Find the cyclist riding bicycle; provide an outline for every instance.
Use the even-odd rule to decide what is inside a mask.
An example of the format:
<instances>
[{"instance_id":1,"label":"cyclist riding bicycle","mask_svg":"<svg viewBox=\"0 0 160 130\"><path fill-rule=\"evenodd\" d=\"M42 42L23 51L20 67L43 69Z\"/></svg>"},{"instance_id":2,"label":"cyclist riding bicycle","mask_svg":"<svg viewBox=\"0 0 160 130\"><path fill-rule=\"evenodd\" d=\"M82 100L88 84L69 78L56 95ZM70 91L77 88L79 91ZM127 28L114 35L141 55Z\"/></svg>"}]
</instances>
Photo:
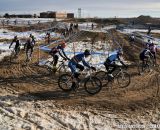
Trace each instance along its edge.
<instances>
[{"instance_id":1,"label":"cyclist riding bicycle","mask_svg":"<svg viewBox=\"0 0 160 130\"><path fill-rule=\"evenodd\" d=\"M157 50L157 46L152 42L149 46L149 50L150 50L153 56L155 64L156 64L156 56Z\"/></svg>"},{"instance_id":2,"label":"cyclist riding bicycle","mask_svg":"<svg viewBox=\"0 0 160 130\"><path fill-rule=\"evenodd\" d=\"M106 69L108 73L108 77L109 75L112 79L114 76L112 74L116 69L118 66L116 63L116 61L121 63L121 64L127 68L127 67L121 59L123 54L123 52L121 49L119 50L115 53L109 56L104 63ZM112 67L112 69L109 68Z\"/></svg>"},{"instance_id":3,"label":"cyclist riding bicycle","mask_svg":"<svg viewBox=\"0 0 160 130\"><path fill-rule=\"evenodd\" d=\"M33 50L36 42L35 39L35 38L31 33L25 45L24 46L25 52L26 50L27 60L29 60L28 53L30 49L30 59L32 56Z\"/></svg>"},{"instance_id":4,"label":"cyclist riding bicycle","mask_svg":"<svg viewBox=\"0 0 160 130\"><path fill-rule=\"evenodd\" d=\"M148 47L147 47L143 50L142 50L139 56L139 57L143 64L147 64L146 63L149 58L151 58L152 55L153 57L153 55Z\"/></svg>"},{"instance_id":5,"label":"cyclist riding bicycle","mask_svg":"<svg viewBox=\"0 0 160 130\"><path fill-rule=\"evenodd\" d=\"M16 37L18 36L15 36L9 47L9 50L14 42L15 43L17 44L15 45L14 50L16 54L15 55L17 56L20 50L20 42L18 38Z\"/></svg>"},{"instance_id":6,"label":"cyclist riding bicycle","mask_svg":"<svg viewBox=\"0 0 160 130\"><path fill-rule=\"evenodd\" d=\"M57 55L59 55L65 60L70 60L66 55L64 51L65 46L66 46L64 41L63 41L57 46L52 48L50 52L49 53L53 58L53 63L54 61L53 65L53 69L56 69L56 66L58 62L59 56Z\"/></svg>"},{"instance_id":7,"label":"cyclist riding bicycle","mask_svg":"<svg viewBox=\"0 0 160 130\"><path fill-rule=\"evenodd\" d=\"M85 61L85 57L86 58L90 55L91 55L90 51L86 49L83 53L75 55L70 61L69 60L68 66L71 70L71 71L75 78L78 78L78 76L81 75L77 72L76 71L77 68L81 70L79 71L83 71L84 70L84 66L85 66L92 69L92 70L96 70L96 68L92 66L91 66ZM83 65L79 64L79 62L81 62L82 60Z\"/></svg>"}]
</instances>

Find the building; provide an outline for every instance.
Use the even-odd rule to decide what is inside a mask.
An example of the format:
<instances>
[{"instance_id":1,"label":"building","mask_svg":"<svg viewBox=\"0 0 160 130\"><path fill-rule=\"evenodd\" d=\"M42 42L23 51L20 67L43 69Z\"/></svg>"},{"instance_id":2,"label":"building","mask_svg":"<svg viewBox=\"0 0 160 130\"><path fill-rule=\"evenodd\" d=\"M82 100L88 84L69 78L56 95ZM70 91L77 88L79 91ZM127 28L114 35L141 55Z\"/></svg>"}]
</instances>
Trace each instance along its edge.
<instances>
[{"instance_id":1,"label":"building","mask_svg":"<svg viewBox=\"0 0 160 130\"><path fill-rule=\"evenodd\" d=\"M67 18L74 18L74 13L67 13Z\"/></svg>"},{"instance_id":2,"label":"building","mask_svg":"<svg viewBox=\"0 0 160 130\"><path fill-rule=\"evenodd\" d=\"M6 16L3 17L12 18L33 18L33 15L29 14L17 14L19 15L14 14L10 15L9 14Z\"/></svg>"},{"instance_id":3,"label":"building","mask_svg":"<svg viewBox=\"0 0 160 130\"><path fill-rule=\"evenodd\" d=\"M53 12L50 11L46 12L41 12L40 14L40 18L55 18L56 16L56 12Z\"/></svg>"},{"instance_id":4,"label":"building","mask_svg":"<svg viewBox=\"0 0 160 130\"><path fill-rule=\"evenodd\" d=\"M74 13L58 12L57 12L47 11L49 12L44 12L40 13L40 18L74 18Z\"/></svg>"}]
</instances>

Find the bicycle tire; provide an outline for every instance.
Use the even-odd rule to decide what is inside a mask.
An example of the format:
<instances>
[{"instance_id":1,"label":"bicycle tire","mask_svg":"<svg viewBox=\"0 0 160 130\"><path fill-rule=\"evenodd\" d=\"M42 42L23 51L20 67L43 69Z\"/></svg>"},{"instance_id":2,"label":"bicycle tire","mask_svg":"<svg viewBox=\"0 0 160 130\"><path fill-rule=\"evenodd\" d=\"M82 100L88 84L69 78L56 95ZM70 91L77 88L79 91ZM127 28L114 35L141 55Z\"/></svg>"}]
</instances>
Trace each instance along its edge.
<instances>
[{"instance_id":1,"label":"bicycle tire","mask_svg":"<svg viewBox=\"0 0 160 130\"><path fill-rule=\"evenodd\" d=\"M15 60L19 57L16 57L15 53L12 53L9 60L10 60L10 63L13 63L17 61Z\"/></svg>"},{"instance_id":2,"label":"bicycle tire","mask_svg":"<svg viewBox=\"0 0 160 130\"><path fill-rule=\"evenodd\" d=\"M103 85L108 82L107 74L108 73L104 71L100 71L96 73L95 76L96 77L98 77L101 81L102 85Z\"/></svg>"},{"instance_id":3,"label":"bicycle tire","mask_svg":"<svg viewBox=\"0 0 160 130\"><path fill-rule=\"evenodd\" d=\"M160 73L160 66L156 64L154 67L153 67L156 72Z\"/></svg>"},{"instance_id":4,"label":"bicycle tire","mask_svg":"<svg viewBox=\"0 0 160 130\"><path fill-rule=\"evenodd\" d=\"M66 92L70 92L72 89L72 79L70 74L63 74L59 77L58 82L58 84L59 88ZM63 86L64 83L65 86Z\"/></svg>"},{"instance_id":5,"label":"bicycle tire","mask_svg":"<svg viewBox=\"0 0 160 130\"><path fill-rule=\"evenodd\" d=\"M144 73L151 71L150 70L150 66L148 65L144 66L143 63L139 63L138 66L138 74L141 75Z\"/></svg>"},{"instance_id":6,"label":"bicycle tire","mask_svg":"<svg viewBox=\"0 0 160 130\"><path fill-rule=\"evenodd\" d=\"M117 79L118 84L121 88L125 88L125 87L129 86L129 85L131 81L130 73L129 75L127 72L122 72L124 73L120 73L118 74L116 79ZM124 81L125 81L124 83L123 81ZM122 81L123 83L122 85Z\"/></svg>"},{"instance_id":7,"label":"bicycle tire","mask_svg":"<svg viewBox=\"0 0 160 130\"><path fill-rule=\"evenodd\" d=\"M101 83L100 79L94 76L87 78L84 83L84 87L86 92L92 95L99 93L102 87L102 83ZM96 90L95 88L96 86Z\"/></svg>"}]
</instances>

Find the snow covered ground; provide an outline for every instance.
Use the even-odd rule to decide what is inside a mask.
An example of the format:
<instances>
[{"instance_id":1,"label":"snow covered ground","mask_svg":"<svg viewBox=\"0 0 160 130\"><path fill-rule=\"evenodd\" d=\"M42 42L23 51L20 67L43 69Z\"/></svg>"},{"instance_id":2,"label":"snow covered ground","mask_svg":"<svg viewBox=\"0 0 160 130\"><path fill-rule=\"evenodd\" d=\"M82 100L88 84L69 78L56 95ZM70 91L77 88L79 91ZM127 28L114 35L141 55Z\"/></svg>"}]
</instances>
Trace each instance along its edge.
<instances>
[{"instance_id":1,"label":"snow covered ground","mask_svg":"<svg viewBox=\"0 0 160 130\"><path fill-rule=\"evenodd\" d=\"M46 34L45 32L37 32L33 31L19 32L15 32L5 29L0 29L0 39L12 39L15 37L13 36L18 36L18 38L28 38L30 34L33 34L35 36L36 40L41 40L45 38ZM58 34L53 32L49 33L51 34L51 37L60 37L60 34Z\"/></svg>"},{"instance_id":2,"label":"snow covered ground","mask_svg":"<svg viewBox=\"0 0 160 130\"><path fill-rule=\"evenodd\" d=\"M123 32L128 33L139 32L143 32L147 33L149 31L146 29L123 29ZM160 33L160 30L151 30L152 33Z\"/></svg>"},{"instance_id":3,"label":"snow covered ground","mask_svg":"<svg viewBox=\"0 0 160 130\"><path fill-rule=\"evenodd\" d=\"M110 124L110 120L113 120L117 118L113 113L105 111L106 112L100 111L102 112L98 111L89 109L84 111L74 110L71 109L69 110L60 109L55 106L56 102L53 100L49 102L45 101L36 101L36 103L33 101L27 101L26 102L24 98L21 102L17 95L12 95L8 96L0 97L0 129L3 130L13 130L11 129L20 130L72 130L113 130L112 126L113 127L116 127L115 121ZM32 99L32 97L26 97L26 100L30 98Z\"/></svg>"},{"instance_id":4,"label":"snow covered ground","mask_svg":"<svg viewBox=\"0 0 160 130\"><path fill-rule=\"evenodd\" d=\"M5 24L6 25L15 25L19 26L28 25L40 23L52 22L56 20L52 18L8 18L10 19L4 18L0 18L0 22L1 20L0 24L2 24L3 21Z\"/></svg>"}]
</instances>

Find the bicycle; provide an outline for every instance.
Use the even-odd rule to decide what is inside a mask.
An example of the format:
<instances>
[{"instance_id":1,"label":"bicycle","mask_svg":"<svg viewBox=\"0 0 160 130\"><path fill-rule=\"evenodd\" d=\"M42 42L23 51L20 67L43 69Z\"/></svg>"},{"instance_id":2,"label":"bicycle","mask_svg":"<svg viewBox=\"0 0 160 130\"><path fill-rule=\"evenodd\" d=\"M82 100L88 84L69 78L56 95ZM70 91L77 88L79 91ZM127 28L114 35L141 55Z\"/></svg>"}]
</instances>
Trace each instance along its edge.
<instances>
[{"instance_id":1,"label":"bicycle","mask_svg":"<svg viewBox=\"0 0 160 130\"><path fill-rule=\"evenodd\" d=\"M47 60L44 65L47 69L49 73L54 74L57 72L60 74L62 72L66 73L68 70L67 71L68 66L65 64L66 60L62 59L64 60L59 61L60 63L57 68L54 68L53 63L53 61L51 61Z\"/></svg>"},{"instance_id":2,"label":"bicycle","mask_svg":"<svg viewBox=\"0 0 160 130\"><path fill-rule=\"evenodd\" d=\"M129 85L131 81L130 74L123 69L122 66L118 66L117 64L117 68L113 73L113 77L109 76L108 72L104 71L100 71L95 74L95 76L99 78L99 80L100 78L103 86L104 86L105 82L108 86L108 83L114 83L114 82L116 78L117 84L118 82L119 87L124 88L128 86L129 86ZM111 69L112 69L112 67L108 68Z\"/></svg>"},{"instance_id":3,"label":"bicycle","mask_svg":"<svg viewBox=\"0 0 160 130\"><path fill-rule=\"evenodd\" d=\"M147 73L154 69L154 70L159 72L160 70L159 65L155 63L155 61L153 57L154 56L151 56L144 61L145 62L140 62L138 65L138 74L141 75L145 73Z\"/></svg>"},{"instance_id":4,"label":"bicycle","mask_svg":"<svg viewBox=\"0 0 160 130\"><path fill-rule=\"evenodd\" d=\"M11 53L9 61L10 59L10 63L15 62L16 62L17 59L20 52L20 47L17 48L12 50Z\"/></svg>"},{"instance_id":5,"label":"bicycle","mask_svg":"<svg viewBox=\"0 0 160 130\"><path fill-rule=\"evenodd\" d=\"M32 50L30 48L27 52L26 50L26 56L25 65L27 66L31 60L32 58Z\"/></svg>"},{"instance_id":6,"label":"bicycle","mask_svg":"<svg viewBox=\"0 0 160 130\"><path fill-rule=\"evenodd\" d=\"M100 80L100 79L93 75L91 75L92 73L91 69L86 69L87 73L86 75L85 73L85 76L82 74L81 73L79 77L81 78L75 78L73 74L68 73L62 74L63 75L59 76L58 83L59 88L63 90L65 92L77 91L78 88L83 84L84 84L85 91L90 94L93 95L98 93L98 91L99 93L102 87L102 84Z\"/></svg>"}]
</instances>

